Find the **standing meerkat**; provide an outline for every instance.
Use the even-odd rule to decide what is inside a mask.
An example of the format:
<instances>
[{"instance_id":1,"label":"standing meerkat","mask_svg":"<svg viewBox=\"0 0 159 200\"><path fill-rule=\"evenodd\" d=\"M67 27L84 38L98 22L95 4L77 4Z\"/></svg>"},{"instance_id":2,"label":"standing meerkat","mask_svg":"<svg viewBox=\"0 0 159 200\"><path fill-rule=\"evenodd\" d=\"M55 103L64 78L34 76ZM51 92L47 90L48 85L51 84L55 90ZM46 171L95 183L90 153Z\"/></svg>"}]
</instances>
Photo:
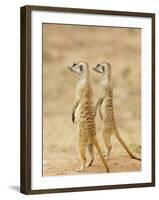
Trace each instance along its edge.
<instances>
[{"instance_id":1,"label":"standing meerkat","mask_svg":"<svg viewBox=\"0 0 159 200\"><path fill-rule=\"evenodd\" d=\"M86 148L88 148L91 157L91 161L88 164L88 166L91 166L93 162L94 158L93 146L95 146L106 169L109 173L109 169L100 149L96 136L95 117L95 112L92 99L92 89L89 80L89 71L88 64L85 62L80 62L76 63L72 63L74 64L68 67L69 70L79 75L79 80L76 86L75 98L74 99L72 113L72 120L74 124L75 120L78 126L79 136L79 143L80 155L82 164L80 169L77 171L83 171L85 170L86 162L86 155L85 157L86 152Z\"/></svg>"},{"instance_id":2,"label":"standing meerkat","mask_svg":"<svg viewBox=\"0 0 159 200\"><path fill-rule=\"evenodd\" d=\"M114 113L113 102L113 90L111 78L111 66L109 63L105 62L102 62L98 64L93 69L97 72L102 74L102 79L100 83L99 90L99 98L95 107L95 110L96 112L99 107L99 113L100 117L103 122L103 136L106 147L108 151L107 155L109 158L112 147L111 140L112 133L113 133L127 152L131 158L139 160L141 160L141 159L134 156L126 144L121 137L119 133L118 129L116 125ZM101 107L102 103L104 103L103 112L102 114Z\"/></svg>"}]
</instances>

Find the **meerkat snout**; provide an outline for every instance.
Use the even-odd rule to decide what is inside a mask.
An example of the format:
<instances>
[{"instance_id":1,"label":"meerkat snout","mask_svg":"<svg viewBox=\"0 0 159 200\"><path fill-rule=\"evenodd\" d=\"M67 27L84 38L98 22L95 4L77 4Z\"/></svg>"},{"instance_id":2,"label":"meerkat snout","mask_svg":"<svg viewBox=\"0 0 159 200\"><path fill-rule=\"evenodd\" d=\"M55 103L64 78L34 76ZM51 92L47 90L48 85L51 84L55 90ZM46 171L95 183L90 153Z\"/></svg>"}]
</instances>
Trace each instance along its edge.
<instances>
[{"instance_id":1,"label":"meerkat snout","mask_svg":"<svg viewBox=\"0 0 159 200\"><path fill-rule=\"evenodd\" d=\"M72 70L76 65L76 63L71 64L73 65L68 65L67 68L72 71Z\"/></svg>"}]
</instances>

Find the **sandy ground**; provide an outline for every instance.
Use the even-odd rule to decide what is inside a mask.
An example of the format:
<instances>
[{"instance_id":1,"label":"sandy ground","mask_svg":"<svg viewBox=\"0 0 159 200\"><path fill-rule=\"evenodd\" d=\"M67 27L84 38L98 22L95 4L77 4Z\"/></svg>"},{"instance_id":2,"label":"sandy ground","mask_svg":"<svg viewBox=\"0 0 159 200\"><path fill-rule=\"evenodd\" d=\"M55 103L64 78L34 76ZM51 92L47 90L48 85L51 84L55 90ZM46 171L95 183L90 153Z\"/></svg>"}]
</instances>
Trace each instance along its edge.
<instances>
[{"instance_id":1,"label":"sandy ground","mask_svg":"<svg viewBox=\"0 0 159 200\"><path fill-rule=\"evenodd\" d=\"M44 142L47 139L47 144L45 148L43 153L44 157L43 164L43 176L63 175L76 174L83 174L80 172L75 171L80 168L80 159L78 145L78 134L77 127L71 123L72 130L68 134L62 135L65 133L59 130L59 135L54 138L51 133L50 139L44 138ZM116 136L112 136L112 149L111 153L110 158L106 159L106 155L107 151L100 131L97 136L103 154L108 163L111 172L120 172L141 171L141 162L137 160L131 159L115 137ZM135 156L141 157L141 148L139 144L133 143L139 139L135 138L135 134L131 137L127 134L121 134L122 136ZM101 160L98 154L95 149L95 158L92 166L86 169L85 173L98 173L105 172L105 169ZM49 119L45 121L49 124L46 129L52 131L51 127L53 127ZM90 158L88 152L86 152L87 163ZM57 125L59 128L59 124L57 121ZM130 143L131 139L133 142ZM50 124L50 129L48 128ZM67 126L67 122L65 125ZM63 129L63 127L60 128Z\"/></svg>"},{"instance_id":2,"label":"sandy ground","mask_svg":"<svg viewBox=\"0 0 159 200\"><path fill-rule=\"evenodd\" d=\"M59 25L45 24L43 27L43 175L48 176L70 174L76 174L75 169L79 167L80 162L79 158L78 139L77 127L71 123L71 112L77 78L67 70L67 65L78 60L84 60L88 62L90 67L91 83L93 88L94 102L96 102L98 97L98 85L100 80L100 76L91 70L96 63L106 60L112 64L112 75L114 90L114 105L116 120L121 135L134 154L140 156L141 152L141 127L140 120L141 116L140 107L141 85L140 80L141 52L140 48L141 38L141 29L115 28L109 27L105 28ZM138 171L141 169L141 162L130 159L124 150L119 144L117 140L113 137L112 142L113 147L111 156L108 162L111 172ZM87 169L85 173L96 173L106 171L96 152L93 166ZM97 135L103 154L106 154L106 149L103 141L101 132L102 128L102 124L97 114L96 123Z\"/></svg>"},{"instance_id":3,"label":"sandy ground","mask_svg":"<svg viewBox=\"0 0 159 200\"><path fill-rule=\"evenodd\" d=\"M94 161L92 166L85 168L87 169L83 172L78 172L78 170L80 167L79 163L81 162L75 157L77 156L70 156L63 154L56 156L51 157L51 160L44 161L43 171L43 175L45 176L60 175L69 175L93 173L106 173L105 167L103 165L99 157L96 157L96 159ZM107 159L107 163L109 167L111 173L116 172L123 172L140 171L141 169L141 162L130 158L129 156L120 156L116 157L113 157L109 159Z\"/></svg>"}]
</instances>

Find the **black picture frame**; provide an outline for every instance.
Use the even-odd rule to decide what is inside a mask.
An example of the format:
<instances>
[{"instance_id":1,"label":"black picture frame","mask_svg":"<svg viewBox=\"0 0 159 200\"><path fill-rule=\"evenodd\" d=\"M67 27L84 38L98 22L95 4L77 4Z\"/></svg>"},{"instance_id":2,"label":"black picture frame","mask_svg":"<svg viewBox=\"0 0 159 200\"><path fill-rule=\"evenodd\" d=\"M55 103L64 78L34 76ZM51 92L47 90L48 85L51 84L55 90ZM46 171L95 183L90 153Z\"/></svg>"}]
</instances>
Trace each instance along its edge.
<instances>
[{"instance_id":1,"label":"black picture frame","mask_svg":"<svg viewBox=\"0 0 159 200\"><path fill-rule=\"evenodd\" d=\"M51 7L41 6L25 6L21 8L21 42L21 78L21 113L21 146L20 159L21 157L20 166L21 179L20 182L20 191L25 194L35 194L50 193L69 192L95 190L100 190L113 189L145 187L155 186L155 13L126 12L121 11L101 10L81 9L73 8ZM31 34L31 14L33 10L40 11L68 12L75 13L82 13L102 15L130 16L139 17L147 17L152 19L152 77L152 81L151 85L152 89L152 148L152 164L151 162L152 171L151 172L152 178L151 182L147 183L126 184L122 185L106 185L85 187L52 189L32 190L31 185L31 124L31 118L32 120L31 111L32 107L31 102L31 85L32 87L31 78L31 39L32 41Z\"/></svg>"}]
</instances>

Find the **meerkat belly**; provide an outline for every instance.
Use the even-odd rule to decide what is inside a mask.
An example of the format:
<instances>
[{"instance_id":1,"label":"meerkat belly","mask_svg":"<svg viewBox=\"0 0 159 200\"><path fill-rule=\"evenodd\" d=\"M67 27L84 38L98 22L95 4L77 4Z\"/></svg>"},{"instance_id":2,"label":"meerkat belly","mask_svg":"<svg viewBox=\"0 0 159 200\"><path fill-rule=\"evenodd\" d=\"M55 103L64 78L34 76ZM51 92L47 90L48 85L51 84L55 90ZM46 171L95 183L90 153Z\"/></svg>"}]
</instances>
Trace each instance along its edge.
<instances>
[{"instance_id":1,"label":"meerkat belly","mask_svg":"<svg viewBox=\"0 0 159 200\"><path fill-rule=\"evenodd\" d=\"M115 120L113 107L113 103L112 98L107 98L105 103L104 110L104 122L107 127L113 129L115 126Z\"/></svg>"},{"instance_id":2,"label":"meerkat belly","mask_svg":"<svg viewBox=\"0 0 159 200\"><path fill-rule=\"evenodd\" d=\"M96 134L95 119L95 114L93 106L93 103L89 102L84 102L80 104L77 110L77 121L79 128L81 136L81 138L84 133L84 137L87 136L88 136L89 139L89 136L92 136Z\"/></svg>"}]
</instances>

